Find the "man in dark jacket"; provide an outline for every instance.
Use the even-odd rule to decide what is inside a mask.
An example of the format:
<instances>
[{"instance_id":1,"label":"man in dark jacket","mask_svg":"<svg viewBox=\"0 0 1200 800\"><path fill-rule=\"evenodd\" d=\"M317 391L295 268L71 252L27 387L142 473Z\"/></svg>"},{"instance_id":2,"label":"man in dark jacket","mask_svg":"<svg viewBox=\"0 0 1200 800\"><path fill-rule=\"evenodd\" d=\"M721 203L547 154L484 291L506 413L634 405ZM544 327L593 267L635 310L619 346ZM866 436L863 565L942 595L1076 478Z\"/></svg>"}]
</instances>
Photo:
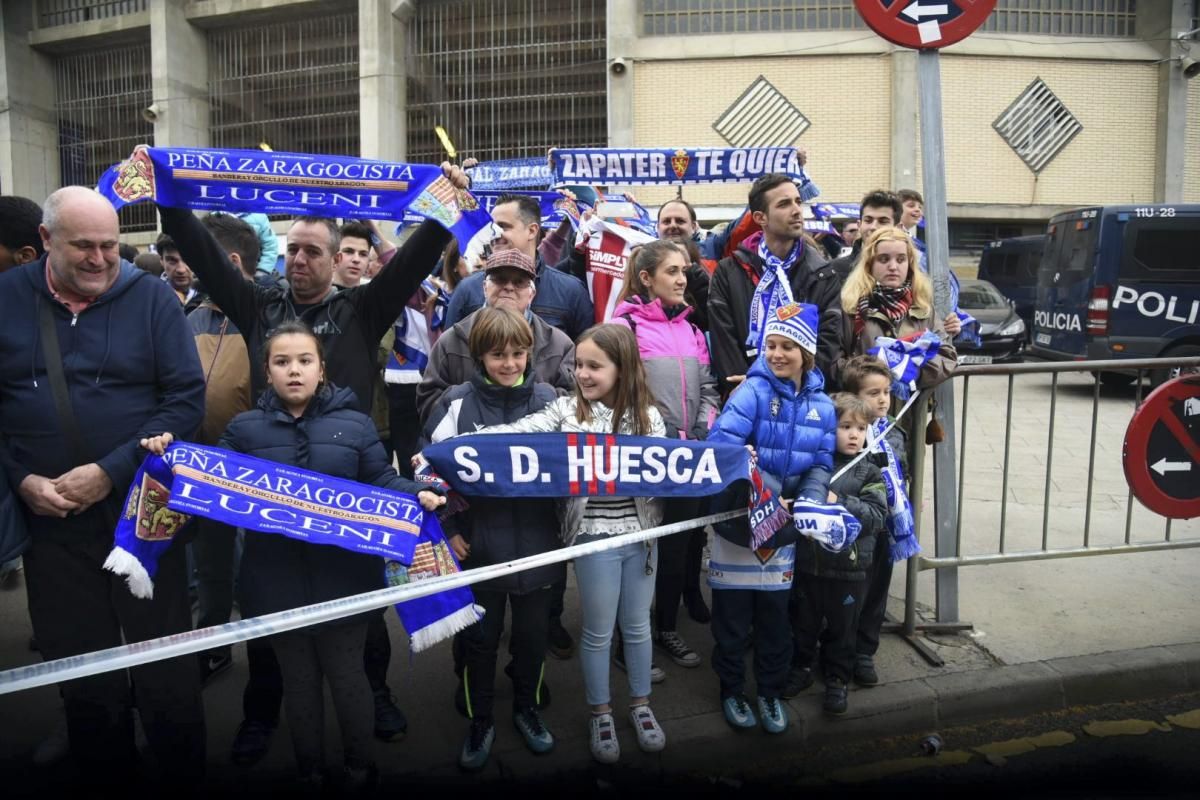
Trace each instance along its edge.
<instances>
[{"instance_id":1,"label":"man in dark jacket","mask_svg":"<svg viewBox=\"0 0 1200 800\"><path fill-rule=\"evenodd\" d=\"M733 255L720 261L712 279L709 296L709 324L714 370L724 378L726 391L741 382L758 353L757 343L749 343L751 309L758 286L764 275L764 261L759 252L759 244L782 262L794 302L816 304L821 315L816 363L824 374L841 351L841 321L835 313L840 303L840 284L818 250L804 242L804 221L801 196L794 182L782 174L770 174L757 179L751 189L748 203L752 217L762 230L744 241Z\"/></svg>"},{"instance_id":2,"label":"man in dark jacket","mask_svg":"<svg viewBox=\"0 0 1200 800\"><path fill-rule=\"evenodd\" d=\"M339 247L339 230L331 218L299 217L288 231L285 266L288 288L248 283L220 245L190 211L159 206L164 232L172 237L211 297L244 336L251 361L252 394L255 402L266 386L264 343L269 331L283 322L298 319L311 326L323 345L329 381L354 391L358 410L371 414L379 344L422 281L433 268L451 234L432 220L422 224L369 284L339 291L333 287L333 261ZM233 761L248 766L266 754L280 698L278 666L269 648L257 646L250 653L250 681L243 701L246 718L233 744ZM391 651L381 613L370 622L367 646L367 671L376 697L376 736L387 741L406 733L407 722L392 700L385 679ZM468 183L460 167L443 164L443 173L460 189Z\"/></svg>"},{"instance_id":3,"label":"man in dark jacket","mask_svg":"<svg viewBox=\"0 0 1200 800\"><path fill-rule=\"evenodd\" d=\"M30 615L43 656L56 659L188 631L191 624L183 546L171 547L159 561L153 599L134 599L121 578L101 568L111 549L115 521L143 454L138 441L147 435L167 432L189 438L201 422L205 382L178 299L167 285L118 258L118 217L109 202L91 189L67 186L47 198L41 233L47 256L0 275L0 415L0 461L24 503L32 540L25 559ZM90 791L127 790L136 770L130 674L113 670L62 684L72 754ZM143 727L165 780L192 789L202 776L205 760L205 729L195 657L183 656L131 668ZM62 364L64 392L57 398L47 363Z\"/></svg>"},{"instance_id":4,"label":"man in dark jacket","mask_svg":"<svg viewBox=\"0 0 1200 800\"><path fill-rule=\"evenodd\" d=\"M545 264L537 251L540 228L540 206L534 198L523 195L501 195L492 211L493 222L498 234L492 245L494 251L513 249L523 253L535 264L534 284L536 291L531 310L549 325L562 331L572 341L593 324L593 307L586 288L580 280ZM453 291L444 323L446 330L485 305L484 274L474 273L463 280Z\"/></svg>"},{"instance_id":5,"label":"man in dark jacket","mask_svg":"<svg viewBox=\"0 0 1200 800\"><path fill-rule=\"evenodd\" d=\"M842 284L858 262L863 244L875 231L881 228L897 225L902 212L902 208L899 198L888 190L877 189L867 194L861 201L858 232L850 252L830 262L829 266L837 275Z\"/></svg>"}]
</instances>

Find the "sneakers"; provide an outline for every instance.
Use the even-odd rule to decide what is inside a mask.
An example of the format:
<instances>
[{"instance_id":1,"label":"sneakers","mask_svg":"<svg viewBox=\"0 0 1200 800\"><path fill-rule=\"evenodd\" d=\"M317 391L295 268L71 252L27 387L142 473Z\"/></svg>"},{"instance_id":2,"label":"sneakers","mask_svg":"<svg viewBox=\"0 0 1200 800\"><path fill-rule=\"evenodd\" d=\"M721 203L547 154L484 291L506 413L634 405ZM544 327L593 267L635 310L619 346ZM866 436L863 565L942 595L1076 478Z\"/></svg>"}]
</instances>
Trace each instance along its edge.
<instances>
[{"instance_id":1,"label":"sneakers","mask_svg":"<svg viewBox=\"0 0 1200 800\"><path fill-rule=\"evenodd\" d=\"M758 697L757 702L760 722L764 731L769 734L780 734L786 731L789 723L789 718L784 704L778 697Z\"/></svg>"},{"instance_id":2,"label":"sneakers","mask_svg":"<svg viewBox=\"0 0 1200 800\"><path fill-rule=\"evenodd\" d=\"M459 766L464 770L470 772L480 771L486 765L495 737L495 727L493 721L489 719L473 719L470 724L467 736L463 744L459 759Z\"/></svg>"},{"instance_id":3,"label":"sneakers","mask_svg":"<svg viewBox=\"0 0 1200 800\"><path fill-rule=\"evenodd\" d=\"M619 636L614 636L612 647L612 658L615 665L623 671L628 672L624 655L623 647L621 642ZM650 680L652 684L659 684L666 680L666 672L652 662L650 672Z\"/></svg>"},{"instance_id":4,"label":"sneakers","mask_svg":"<svg viewBox=\"0 0 1200 800\"><path fill-rule=\"evenodd\" d=\"M231 668L233 661L230 653L213 654L209 653L202 653L199 658L201 674L201 686L205 686L215 677Z\"/></svg>"},{"instance_id":5,"label":"sneakers","mask_svg":"<svg viewBox=\"0 0 1200 800\"><path fill-rule=\"evenodd\" d=\"M261 760L266 754L269 749L274 727L258 720L245 719L238 728L231 749L231 761L238 766L250 766Z\"/></svg>"},{"instance_id":6,"label":"sneakers","mask_svg":"<svg viewBox=\"0 0 1200 800\"><path fill-rule=\"evenodd\" d=\"M698 667L701 663L701 657L688 646L676 631L661 631L655 635L655 643L664 650L677 665L688 668Z\"/></svg>"},{"instance_id":7,"label":"sneakers","mask_svg":"<svg viewBox=\"0 0 1200 800\"><path fill-rule=\"evenodd\" d=\"M793 667L789 671L786 687L783 692L783 697L790 699L801 693L812 685L814 681L812 669L807 667L803 668Z\"/></svg>"},{"instance_id":8,"label":"sneakers","mask_svg":"<svg viewBox=\"0 0 1200 800\"><path fill-rule=\"evenodd\" d=\"M392 741L403 737L407 730L407 721L405 716L395 703L395 699L386 688L374 690L374 734L376 738L385 741Z\"/></svg>"},{"instance_id":9,"label":"sneakers","mask_svg":"<svg viewBox=\"0 0 1200 800\"><path fill-rule=\"evenodd\" d=\"M711 621L711 613L700 591L698 589L694 591L685 593L683 598L684 604L689 615L695 622L702 624L709 624Z\"/></svg>"},{"instance_id":10,"label":"sneakers","mask_svg":"<svg viewBox=\"0 0 1200 800\"><path fill-rule=\"evenodd\" d=\"M570 658L575 648L575 641L563 626L560 617L552 617L549 621L547 633L547 651L556 658L564 660Z\"/></svg>"},{"instance_id":11,"label":"sneakers","mask_svg":"<svg viewBox=\"0 0 1200 800\"><path fill-rule=\"evenodd\" d=\"M529 750L536 754L542 754L550 752L553 748L555 743L554 737L544 724L536 708L531 707L515 711L513 715L513 722L514 726L524 739L525 743Z\"/></svg>"},{"instance_id":12,"label":"sneakers","mask_svg":"<svg viewBox=\"0 0 1200 800\"><path fill-rule=\"evenodd\" d=\"M826 685L823 706L824 711L831 715L839 716L846 713L848 706L848 687L844 681L835 677L829 677L826 681Z\"/></svg>"},{"instance_id":13,"label":"sneakers","mask_svg":"<svg viewBox=\"0 0 1200 800\"><path fill-rule=\"evenodd\" d=\"M630 719L637 735L639 748L645 753L653 753L662 751L665 746L665 734L648 705L644 704L630 707Z\"/></svg>"},{"instance_id":14,"label":"sneakers","mask_svg":"<svg viewBox=\"0 0 1200 800\"><path fill-rule=\"evenodd\" d=\"M0 590L9 590L17 588L20 582L20 575L23 568L23 559L19 556L0 565Z\"/></svg>"},{"instance_id":15,"label":"sneakers","mask_svg":"<svg viewBox=\"0 0 1200 800\"><path fill-rule=\"evenodd\" d=\"M597 714L593 713L590 722L590 747L592 755L600 764L612 764L618 761L620 754L620 748L616 733L614 719L610 712Z\"/></svg>"},{"instance_id":16,"label":"sneakers","mask_svg":"<svg viewBox=\"0 0 1200 800\"><path fill-rule=\"evenodd\" d=\"M853 671L853 678L854 682L861 686L870 687L877 685L880 682L871 656L857 655Z\"/></svg>"},{"instance_id":17,"label":"sneakers","mask_svg":"<svg viewBox=\"0 0 1200 800\"><path fill-rule=\"evenodd\" d=\"M722 710L729 725L736 729L748 729L756 727L758 723L754 713L745 695L740 694L727 697L722 700Z\"/></svg>"}]
</instances>

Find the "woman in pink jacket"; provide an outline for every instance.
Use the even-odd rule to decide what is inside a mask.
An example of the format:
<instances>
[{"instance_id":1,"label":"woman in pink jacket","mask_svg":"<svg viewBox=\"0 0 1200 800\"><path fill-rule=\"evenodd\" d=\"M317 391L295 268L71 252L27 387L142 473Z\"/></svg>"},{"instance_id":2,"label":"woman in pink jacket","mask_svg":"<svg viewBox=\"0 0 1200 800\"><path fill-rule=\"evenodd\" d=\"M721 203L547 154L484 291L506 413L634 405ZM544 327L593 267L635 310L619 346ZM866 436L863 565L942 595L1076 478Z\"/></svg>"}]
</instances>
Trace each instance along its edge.
<instances>
[{"instance_id":1,"label":"woman in pink jacket","mask_svg":"<svg viewBox=\"0 0 1200 800\"><path fill-rule=\"evenodd\" d=\"M693 309L684 301L689 263L685 250L673 241L659 240L636 249L626 269L622 301L615 310L611 322L630 326L636 336L650 386L671 436L698 440L706 438L709 427L720 408L716 382L711 373L708 346L704 335L688 318ZM704 532L700 530L662 537L656 582L655 641L675 663L687 668L699 666L701 659L676 632L677 615L689 567L698 574L699 563L688 565L689 541L695 536L701 537L696 556L703 545ZM662 524L697 518L701 509L701 498L667 499ZM706 623L707 607L699 593L698 575L686 601L693 618Z\"/></svg>"}]
</instances>

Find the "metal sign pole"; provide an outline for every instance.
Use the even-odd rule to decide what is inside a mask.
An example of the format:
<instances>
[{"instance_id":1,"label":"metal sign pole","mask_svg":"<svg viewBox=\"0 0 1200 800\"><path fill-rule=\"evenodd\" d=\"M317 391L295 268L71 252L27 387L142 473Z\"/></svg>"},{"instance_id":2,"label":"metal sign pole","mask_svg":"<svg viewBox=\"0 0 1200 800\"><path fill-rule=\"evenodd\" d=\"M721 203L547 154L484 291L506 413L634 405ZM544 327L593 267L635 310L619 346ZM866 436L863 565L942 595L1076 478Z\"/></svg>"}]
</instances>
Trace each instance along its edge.
<instances>
[{"instance_id":1,"label":"metal sign pole","mask_svg":"<svg viewBox=\"0 0 1200 800\"><path fill-rule=\"evenodd\" d=\"M927 257L934 290L935 322L938 326L952 309L949 264L941 81L938 49L927 49L918 51L918 83ZM945 381L934 390L935 416L945 433L945 440L933 446L934 470L935 551L937 557L957 555L957 499L954 395L952 381ZM939 623L959 620L957 569L949 568L936 571L936 618ZM914 431L915 436L922 437L923 431Z\"/></svg>"}]
</instances>

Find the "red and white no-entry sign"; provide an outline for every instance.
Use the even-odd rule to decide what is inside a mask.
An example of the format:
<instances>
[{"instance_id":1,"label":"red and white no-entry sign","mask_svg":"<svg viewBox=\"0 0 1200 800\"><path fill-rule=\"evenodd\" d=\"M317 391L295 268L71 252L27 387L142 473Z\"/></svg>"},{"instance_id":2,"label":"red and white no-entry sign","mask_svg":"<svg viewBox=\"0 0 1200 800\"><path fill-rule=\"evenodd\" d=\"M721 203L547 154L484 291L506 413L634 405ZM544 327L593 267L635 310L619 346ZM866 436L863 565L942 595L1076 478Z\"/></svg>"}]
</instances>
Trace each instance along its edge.
<instances>
[{"instance_id":1,"label":"red and white no-entry sign","mask_svg":"<svg viewBox=\"0 0 1200 800\"><path fill-rule=\"evenodd\" d=\"M1170 518L1191 518L1200 516L1200 376L1186 375L1165 383L1149 395L1130 420L1124 441L1123 464L1127 480L1135 496L1150 510Z\"/></svg>"},{"instance_id":2,"label":"red and white no-entry sign","mask_svg":"<svg viewBox=\"0 0 1200 800\"><path fill-rule=\"evenodd\" d=\"M881 37L897 45L914 49L934 49L951 45L967 37L983 23L994 8L996 0L855 0L856 7L866 23Z\"/></svg>"}]
</instances>

